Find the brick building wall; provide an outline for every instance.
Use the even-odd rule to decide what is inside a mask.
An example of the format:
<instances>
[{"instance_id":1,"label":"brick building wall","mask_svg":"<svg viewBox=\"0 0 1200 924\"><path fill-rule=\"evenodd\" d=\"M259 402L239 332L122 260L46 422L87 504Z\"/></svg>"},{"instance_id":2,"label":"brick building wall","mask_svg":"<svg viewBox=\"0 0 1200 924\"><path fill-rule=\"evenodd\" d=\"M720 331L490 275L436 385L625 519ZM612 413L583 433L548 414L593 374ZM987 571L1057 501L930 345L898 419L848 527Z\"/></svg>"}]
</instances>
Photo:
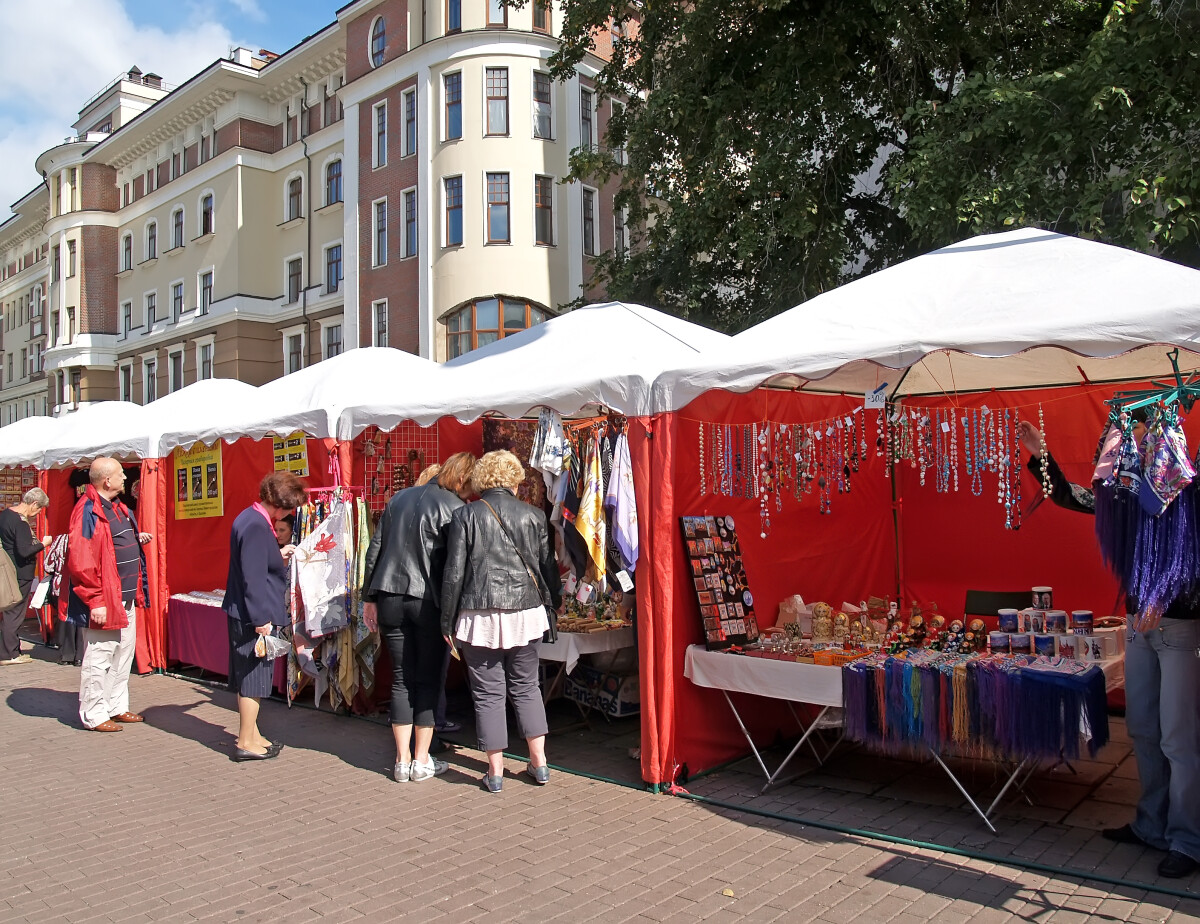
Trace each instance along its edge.
<instances>
[{"instance_id":1,"label":"brick building wall","mask_svg":"<svg viewBox=\"0 0 1200 924\"><path fill-rule=\"evenodd\" d=\"M417 85L414 77L361 104L360 111L366 115L359 120L359 319L360 345L370 346L374 327L371 303L384 298L388 300L388 346L419 354L419 257L402 258L404 243L404 217L403 192L417 185L419 155L401 158L403 122L401 114L403 92ZM387 265L377 267L372 265L374 221L373 201L387 196ZM382 101L387 101L387 166L373 169L375 120L373 106ZM422 215L418 207L418 249L422 237L420 222L434 220L432 215Z\"/></svg>"},{"instance_id":2,"label":"brick building wall","mask_svg":"<svg viewBox=\"0 0 1200 924\"><path fill-rule=\"evenodd\" d=\"M120 195L117 185L115 168L101 164L86 163L81 166L80 187L80 205L83 210L114 211L120 209Z\"/></svg>"},{"instance_id":3,"label":"brick building wall","mask_svg":"<svg viewBox=\"0 0 1200 924\"><path fill-rule=\"evenodd\" d=\"M406 53L409 44L407 34L408 0L386 0L350 22L346 26L347 45L346 76L347 84L374 69L370 61L370 40L372 24L382 15L385 23L385 39L384 64ZM416 11L419 18L421 8L418 4Z\"/></svg>"},{"instance_id":4,"label":"brick building wall","mask_svg":"<svg viewBox=\"0 0 1200 924\"><path fill-rule=\"evenodd\" d=\"M115 334L118 330L117 285L117 228L85 226L79 230L80 237L81 257L79 268L80 280L79 332Z\"/></svg>"}]
</instances>

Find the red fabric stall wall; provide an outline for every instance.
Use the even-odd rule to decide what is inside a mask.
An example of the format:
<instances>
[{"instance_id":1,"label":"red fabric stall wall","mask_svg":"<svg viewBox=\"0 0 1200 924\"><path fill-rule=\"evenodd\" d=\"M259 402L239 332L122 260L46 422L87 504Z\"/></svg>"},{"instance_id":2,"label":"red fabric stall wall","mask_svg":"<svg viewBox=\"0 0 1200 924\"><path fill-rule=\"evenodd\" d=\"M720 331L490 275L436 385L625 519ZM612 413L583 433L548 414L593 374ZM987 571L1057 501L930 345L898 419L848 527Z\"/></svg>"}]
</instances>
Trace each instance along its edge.
<instances>
[{"instance_id":1,"label":"red fabric stall wall","mask_svg":"<svg viewBox=\"0 0 1200 924\"><path fill-rule=\"evenodd\" d=\"M642 547L637 575L642 706L643 778L650 783L672 782L683 763L693 773L744 753L747 747L720 692L696 687L683 677L686 647L703 642L697 602L687 566L678 517L685 515L733 515L760 626L774 625L780 600L799 593L810 603L821 599L836 605L872 594L892 595L896 583L891 491L870 437L867 457L847 494L832 493L832 514L821 515L815 491L798 502L789 494L779 511L772 506L770 535L760 538L759 500L699 494L699 431L701 423L746 424L768 420L778 423L808 423L851 412L863 399L762 390L743 395L710 391L676 414L636 420L630 428ZM747 698L743 716L756 740L769 740L775 730L795 731L795 723L782 705ZM706 457L713 451L706 439Z\"/></svg>"}]
</instances>

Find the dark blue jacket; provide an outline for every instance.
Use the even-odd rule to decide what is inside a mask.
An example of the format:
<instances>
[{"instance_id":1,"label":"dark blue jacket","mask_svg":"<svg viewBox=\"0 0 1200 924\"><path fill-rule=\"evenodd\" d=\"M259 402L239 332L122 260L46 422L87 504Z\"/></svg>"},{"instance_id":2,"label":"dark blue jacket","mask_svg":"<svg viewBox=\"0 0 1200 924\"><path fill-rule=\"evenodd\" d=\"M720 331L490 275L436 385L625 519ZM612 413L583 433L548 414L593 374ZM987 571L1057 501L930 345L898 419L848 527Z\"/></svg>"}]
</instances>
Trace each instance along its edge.
<instances>
[{"instance_id":1,"label":"dark blue jacket","mask_svg":"<svg viewBox=\"0 0 1200 924\"><path fill-rule=\"evenodd\" d=\"M251 506L238 515L231 529L229 571L222 608L232 617L254 627L271 623L280 626L287 625L286 596L288 581L288 568L282 557L274 531L260 512Z\"/></svg>"}]
</instances>

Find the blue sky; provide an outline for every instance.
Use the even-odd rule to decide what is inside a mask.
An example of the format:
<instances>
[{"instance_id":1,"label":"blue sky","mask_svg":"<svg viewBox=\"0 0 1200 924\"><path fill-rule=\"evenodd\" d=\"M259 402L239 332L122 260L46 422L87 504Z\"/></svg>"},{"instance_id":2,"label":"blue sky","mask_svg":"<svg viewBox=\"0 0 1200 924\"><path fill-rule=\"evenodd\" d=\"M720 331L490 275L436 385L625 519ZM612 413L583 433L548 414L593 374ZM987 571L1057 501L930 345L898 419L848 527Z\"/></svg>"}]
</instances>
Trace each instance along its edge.
<instances>
[{"instance_id":1,"label":"blue sky","mask_svg":"<svg viewBox=\"0 0 1200 924\"><path fill-rule=\"evenodd\" d=\"M19 15L8 16L0 38L0 222L8 218L11 205L41 182L33 166L37 154L65 140L83 102L132 65L160 74L168 84L180 84L237 45L281 53L333 21L343 0L39 0Z\"/></svg>"}]
</instances>

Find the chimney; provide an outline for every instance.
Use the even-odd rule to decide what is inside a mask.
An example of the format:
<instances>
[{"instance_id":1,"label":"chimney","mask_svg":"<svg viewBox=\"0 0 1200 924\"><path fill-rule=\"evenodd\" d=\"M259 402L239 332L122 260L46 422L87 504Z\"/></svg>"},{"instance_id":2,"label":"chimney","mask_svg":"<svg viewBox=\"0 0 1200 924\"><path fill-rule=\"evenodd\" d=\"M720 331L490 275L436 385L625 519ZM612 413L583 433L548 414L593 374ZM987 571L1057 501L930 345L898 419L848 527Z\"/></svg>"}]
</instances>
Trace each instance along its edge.
<instances>
[{"instance_id":1,"label":"chimney","mask_svg":"<svg viewBox=\"0 0 1200 924\"><path fill-rule=\"evenodd\" d=\"M128 81L135 83L141 83L142 72L135 64L128 72Z\"/></svg>"},{"instance_id":2,"label":"chimney","mask_svg":"<svg viewBox=\"0 0 1200 924\"><path fill-rule=\"evenodd\" d=\"M143 85L154 88L162 88L162 79L159 75L152 73L146 73L142 79Z\"/></svg>"},{"instance_id":3,"label":"chimney","mask_svg":"<svg viewBox=\"0 0 1200 924\"><path fill-rule=\"evenodd\" d=\"M235 63L241 66L248 67L252 67L253 54L250 49L243 47L236 47L231 54L231 60Z\"/></svg>"}]
</instances>

